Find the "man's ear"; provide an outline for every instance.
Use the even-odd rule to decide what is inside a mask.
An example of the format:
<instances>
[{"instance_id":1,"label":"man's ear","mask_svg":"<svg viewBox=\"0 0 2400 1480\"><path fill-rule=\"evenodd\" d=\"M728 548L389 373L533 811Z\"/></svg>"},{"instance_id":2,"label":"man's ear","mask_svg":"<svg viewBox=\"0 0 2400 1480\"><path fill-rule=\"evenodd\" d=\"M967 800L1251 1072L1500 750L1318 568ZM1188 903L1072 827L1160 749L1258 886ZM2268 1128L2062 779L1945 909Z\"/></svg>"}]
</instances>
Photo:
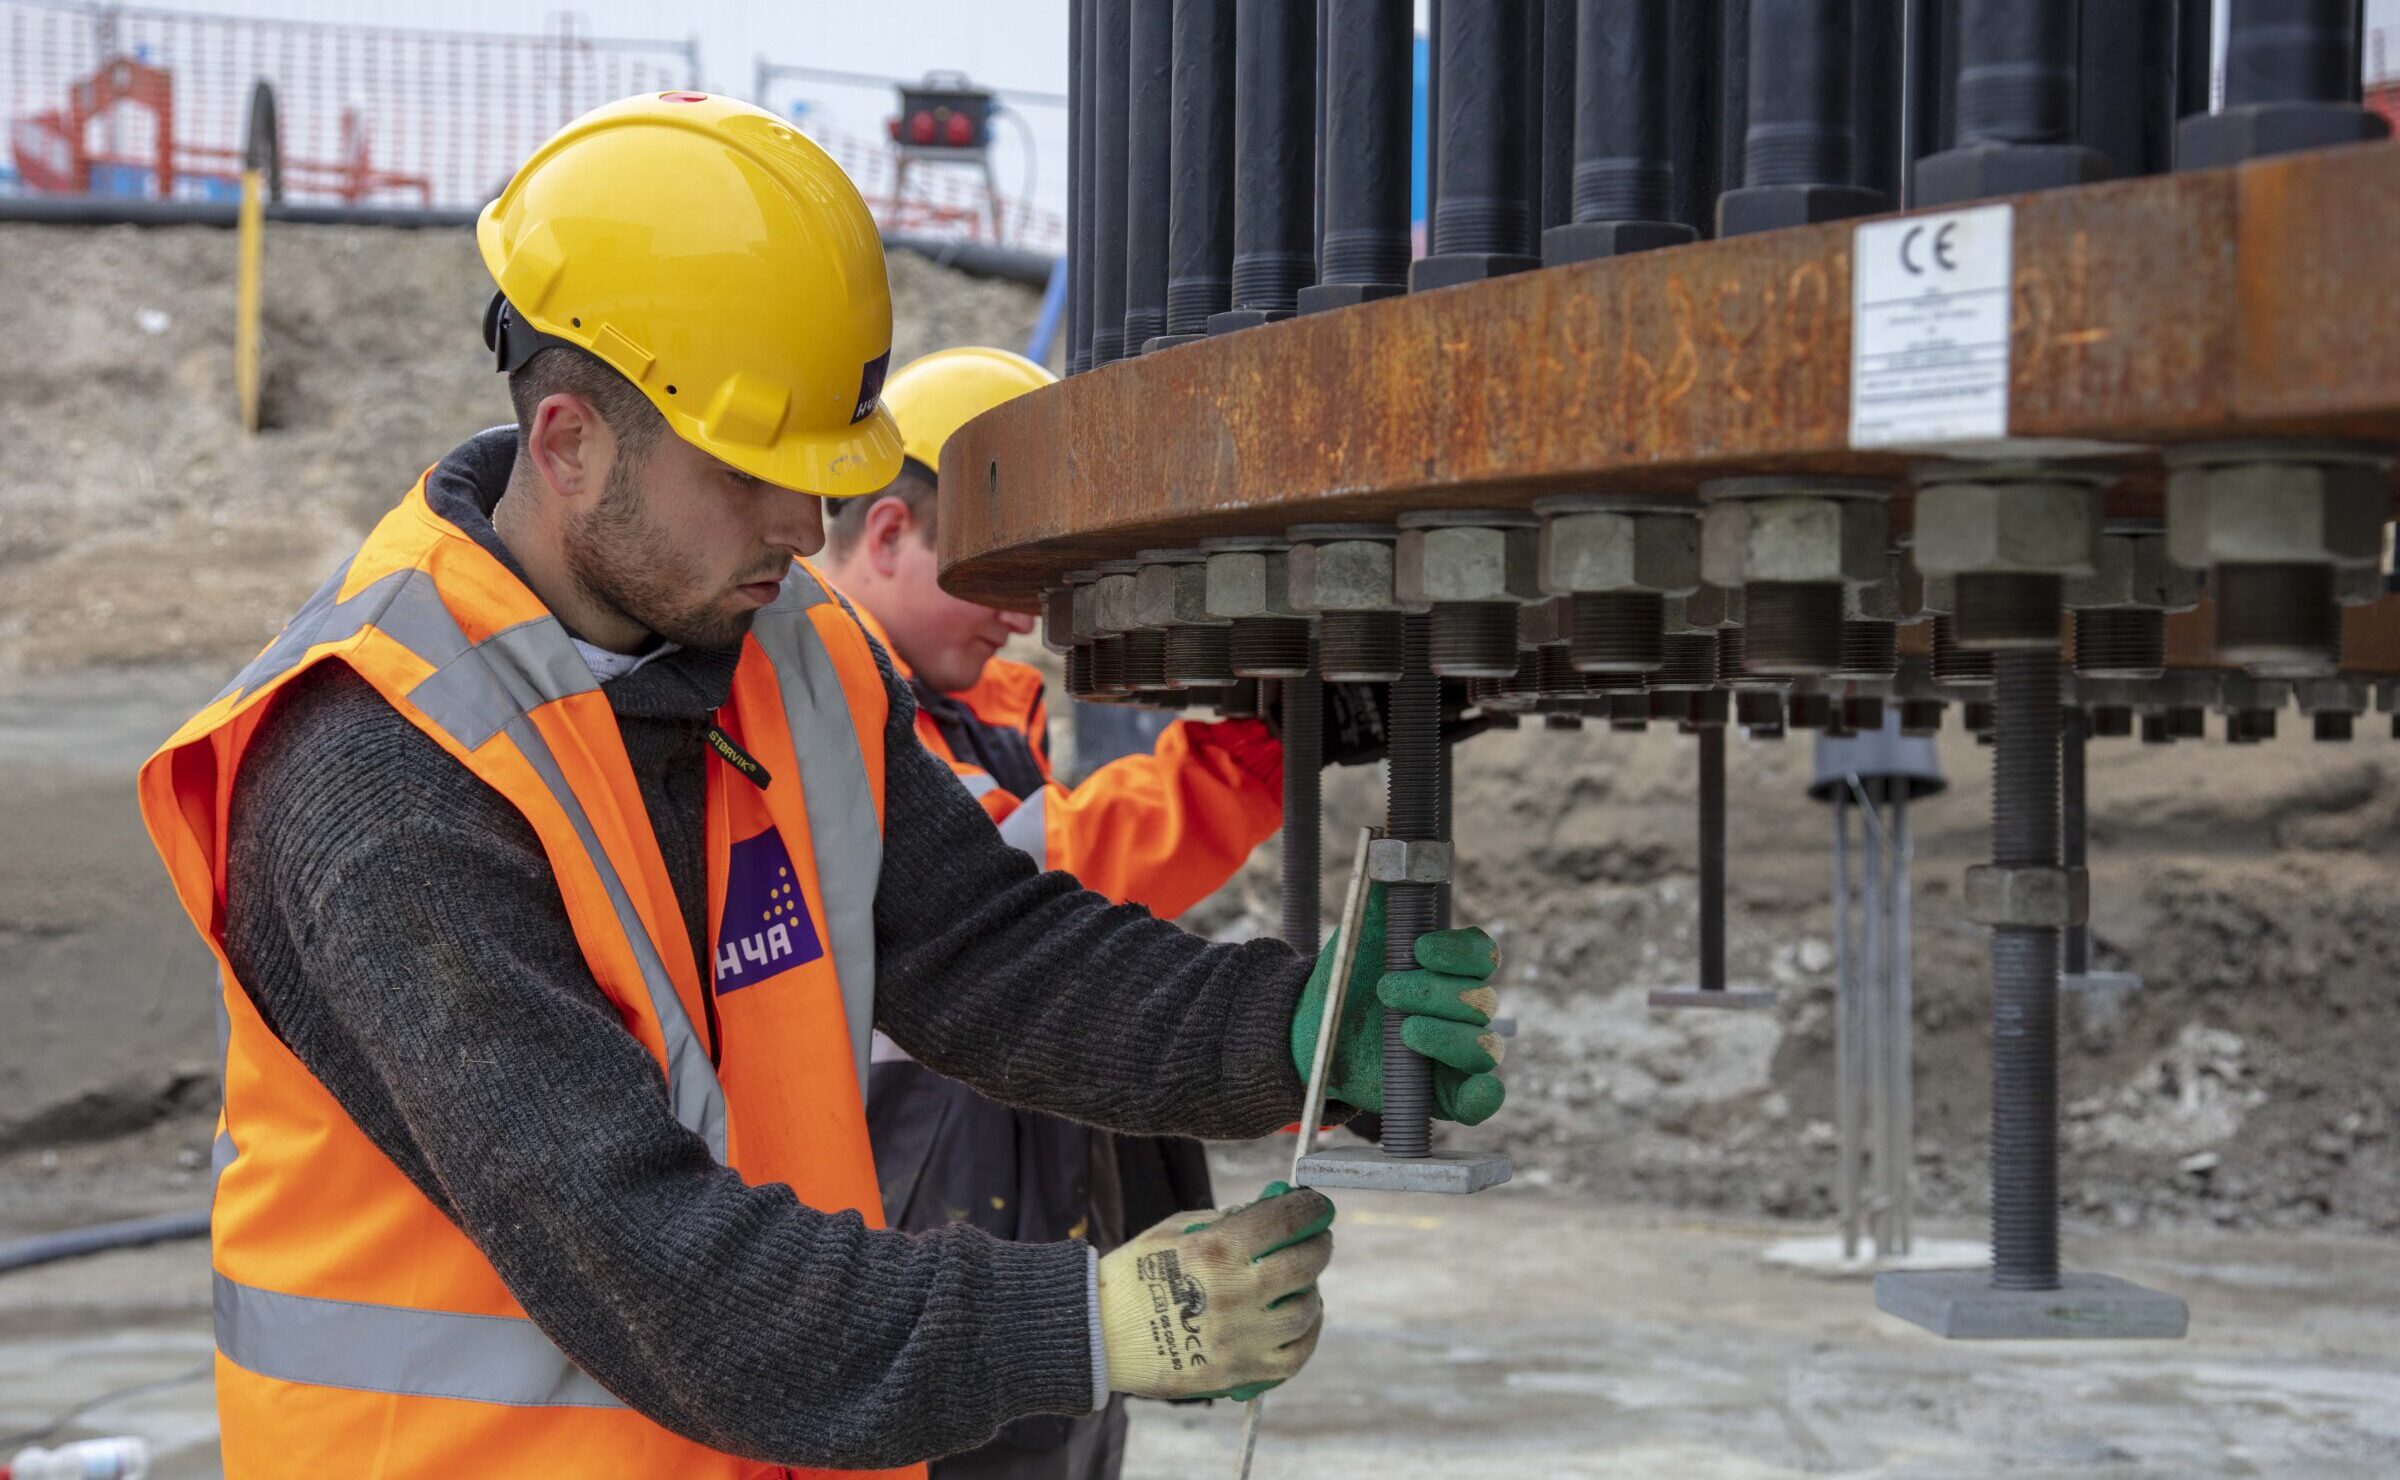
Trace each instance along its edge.
<instances>
[{"instance_id":1,"label":"man's ear","mask_svg":"<svg viewBox=\"0 0 2400 1480\"><path fill-rule=\"evenodd\" d=\"M875 501L859 516L863 523L859 546L879 575L889 577L896 573L903 543L915 535L916 522L906 499L887 495L867 495Z\"/></svg>"},{"instance_id":2,"label":"man's ear","mask_svg":"<svg viewBox=\"0 0 2400 1480\"><path fill-rule=\"evenodd\" d=\"M557 392L543 398L536 407L527 440L527 454L542 483L557 497L571 501L599 495L605 484L608 467L615 451L612 433L589 402L573 392Z\"/></svg>"}]
</instances>

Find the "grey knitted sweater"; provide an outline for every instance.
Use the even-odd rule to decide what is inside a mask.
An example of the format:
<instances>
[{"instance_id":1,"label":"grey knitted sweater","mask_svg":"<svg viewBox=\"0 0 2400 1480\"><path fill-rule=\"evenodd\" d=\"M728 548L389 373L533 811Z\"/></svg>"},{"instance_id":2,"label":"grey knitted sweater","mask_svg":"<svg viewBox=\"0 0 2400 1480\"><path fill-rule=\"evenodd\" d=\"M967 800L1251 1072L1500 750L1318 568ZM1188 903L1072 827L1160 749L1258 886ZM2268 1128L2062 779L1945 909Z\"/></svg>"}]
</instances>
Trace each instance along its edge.
<instances>
[{"instance_id":1,"label":"grey knitted sweater","mask_svg":"<svg viewBox=\"0 0 2400 1480\"><path fill-rule=\"evenodd\" d=\"M532 827L339 663L323 663L286 689L247 756L233 794L226 929L229 958L269 1024L381 1150L482 1249L526 1312L580 1366L635 1409L695 1441L774 1464L878 1468L974 1447L1013 1417L1088 1411L1094 1394L1086 1246L1002 1243L968 1226L909 1236L803 1207L784 1185L748 1186L673 1118L655 1062L624 1028L587 969ZM1262 1135L1296 1115L1302 1090L1287 1044L1306 965L1276 942L1214 946L1031 866L912 734L914 703L878 648L890 697L885 848L876 907L878 1023L918 1060L995 1098L1128 1132L1230 1137ZM678 650L605 684L699 959L704 961L703 735L729 687L737 651ZM431 503L507 561L489 520L515 454L511 430L464 443L428 480Z\"/></svg>"}]
</instances>

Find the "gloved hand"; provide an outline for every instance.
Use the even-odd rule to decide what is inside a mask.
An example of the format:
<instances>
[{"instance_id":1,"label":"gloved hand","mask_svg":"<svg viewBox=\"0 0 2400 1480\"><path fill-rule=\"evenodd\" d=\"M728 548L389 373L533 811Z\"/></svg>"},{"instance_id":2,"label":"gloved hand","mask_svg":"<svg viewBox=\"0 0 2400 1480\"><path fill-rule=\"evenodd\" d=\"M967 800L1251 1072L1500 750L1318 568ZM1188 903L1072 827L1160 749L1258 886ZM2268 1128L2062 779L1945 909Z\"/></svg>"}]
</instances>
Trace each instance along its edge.
<instances>
[{"instance_id":1,"label":"gloved hand","mask_svg":"<svg viewBox=\"0 0 2400 1480\"><path fill-rule=\"evenodd\" d=\"M1417 970L1387 971L1384 966L1385 918L1384 885L1369 884L1359 943L1328 1070L1327 1097L1363 1111L1380 1112L1383 1108L1384 1018L1387 1011L1404 1014L1402 1038L1409 1047L1435 1062L1433 1115L1470 1126L1488 1119L1504 1102L1504 1087L1496 1074L1505 1044L1489 1026L1497 1005L1496 991L1487 983L1499 963L1496 945L1481 929L1433 931L1416 939ZM1293 1023L1291 1047L1304 1082L1311 1068L1338 943L1338 933L1321 951Z\"/></svg>"},{"instance_id":2,"label":"gloved hand","mask_svg":"<svg viewBox=\"0 0 2400 1480\"><path fill-rule=\"evenodd\" d=\"M1277 1182L1257 1202L1233 1209L1175 1214L1100 1259L1098 1275L1100 1314L1110 1390L1136 1396L1173 1399L1229 1397L1246 1400L1295 1374L1315 1349L1322 1320L1322 1302L1314 1284L1331 1257L1333 1205L1320 1193Z\"/></svg>"}]
</instances>

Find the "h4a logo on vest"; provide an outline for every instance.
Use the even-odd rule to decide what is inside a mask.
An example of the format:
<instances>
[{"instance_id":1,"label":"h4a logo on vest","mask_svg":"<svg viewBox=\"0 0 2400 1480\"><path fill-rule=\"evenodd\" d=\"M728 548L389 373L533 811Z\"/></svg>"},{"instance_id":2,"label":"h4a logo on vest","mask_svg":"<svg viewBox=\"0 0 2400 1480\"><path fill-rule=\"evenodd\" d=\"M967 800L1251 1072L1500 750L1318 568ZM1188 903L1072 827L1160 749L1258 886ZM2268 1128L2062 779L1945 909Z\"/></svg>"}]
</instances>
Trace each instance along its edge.
<instances>
[{"instance_id":1,"label":"h4a logo on vest","mask_svg":"<svg viewBox=\"0 0 2400 1480\"><path fill-rule=\"evenodd\" d=\"M777 830L772 827L731 846L723 908L716 933L714 984L720 996L821 958L825 953L817 928L811 918L786 846Z\"/></svg>"}]
</instances>

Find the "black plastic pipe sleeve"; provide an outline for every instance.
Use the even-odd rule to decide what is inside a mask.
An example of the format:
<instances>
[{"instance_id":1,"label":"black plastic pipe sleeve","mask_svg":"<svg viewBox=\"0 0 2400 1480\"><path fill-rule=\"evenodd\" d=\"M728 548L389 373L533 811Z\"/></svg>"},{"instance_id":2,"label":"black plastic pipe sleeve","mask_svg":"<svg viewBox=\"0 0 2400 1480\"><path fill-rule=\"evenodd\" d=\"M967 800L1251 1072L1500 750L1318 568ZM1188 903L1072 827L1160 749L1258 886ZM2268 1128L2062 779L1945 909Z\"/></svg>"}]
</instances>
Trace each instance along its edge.
<instances>
[{"instance_id":1,"label":"black plastic pipe sleeve","mask_svg":"<svg viewBox=\"0 0 2400 1480\"><path fill-rule=\"evenodd\" d=\"M1234 12L1218 0L1175 0L1170 167L1169 273L1166 291L1166 335L1177 338L1205 335L1208 318L1229 308L1234 214Z\"/></svg>"},{"instance_id":2,"label":"black plastic pipe sleeve","mask_svg":"<svg viewBox=\"0 0 2400 1480\"><path fill-rule=\"evenodd\" d=\"M1097 14L1089 59L1093 76L1093 294L1090 323L1092 363L1096 369L1122 358L1126 276L1125 237L1128 215L1128 72L1131 12L1121 0L1090 0Z\"/></svg>"},{"instance_id":3,"label":"black plastic pipe sleeve","mask_svg":"<svg viewBox=\"0 0 2400 1480\"><path fill-rule=\"evenodd\" d=\"M1404 292L1411 253L1410 210L1412 22L1407 8L1376 0L1330 0L1326 7L1322 227L1318 283L1297 295L1302 312L1312 312Z\"/></svg>"},{"instance_id":4,"label":"black plastic pipe sleeve","mask_svg":"<svg viewBox=\"0 0 2400 1480\"><path fill-rule=\"evenodd\" d=\"M1147 341L1165 332L1170 212L1171 107L1174 18L1174 0L1131 0L1128 52L1127 147L1126 295L1122 323L1124 353L1137 356Z\"/></svg>"},{"instance_id":5,"label":"black plastic pipe sleeve","mask_svg":"<svg viewBox=\"0 0 2400 1480\"><path fill-rule=\"evenodd\" d=\"M1231 276L1232 309L1210 319L1210 333L1226 332L1289 316L1296 308L1298 291L1310 281L1315 268L1313 205L1316 60L1314 6L1282 0L1238 0L1235 21L1234 243Z\"/></svg>"}]
</instances>

